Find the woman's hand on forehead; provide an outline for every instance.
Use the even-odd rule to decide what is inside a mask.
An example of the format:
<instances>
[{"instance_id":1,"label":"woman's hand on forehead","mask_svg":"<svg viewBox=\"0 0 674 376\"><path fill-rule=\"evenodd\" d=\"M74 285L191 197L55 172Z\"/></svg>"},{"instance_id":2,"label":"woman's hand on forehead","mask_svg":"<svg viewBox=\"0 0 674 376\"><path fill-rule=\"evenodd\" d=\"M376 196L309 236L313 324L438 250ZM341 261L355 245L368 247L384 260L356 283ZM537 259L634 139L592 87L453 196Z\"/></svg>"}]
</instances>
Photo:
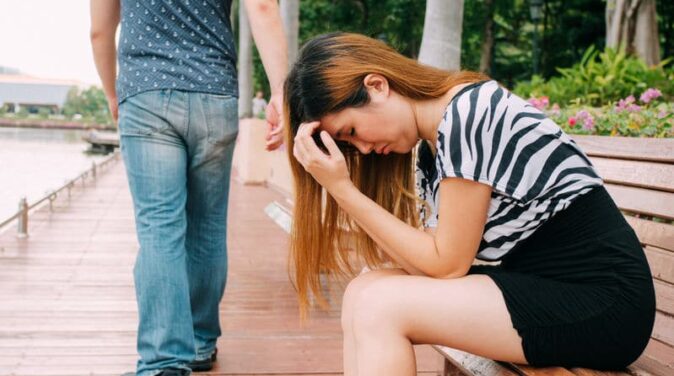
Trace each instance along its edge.
<instances>
[{"instance_id":1,"label":"woman's hand on forehead","mask_svg":"<svg viewBox=\"0 0 674 376\"><path fill-rule=\"evenodd\" d=\"M319 129L321 123L317 121L301 124L294 139L293 155L304 168L308 172L312 175L317 182L330 192L346 184L352 184L346 164L344 156L337 145L334 139L325 131ZM320 132L320 137L327 150L327 153L320 149L312 137L315 132Z\"/></svg>"}]
</instances>

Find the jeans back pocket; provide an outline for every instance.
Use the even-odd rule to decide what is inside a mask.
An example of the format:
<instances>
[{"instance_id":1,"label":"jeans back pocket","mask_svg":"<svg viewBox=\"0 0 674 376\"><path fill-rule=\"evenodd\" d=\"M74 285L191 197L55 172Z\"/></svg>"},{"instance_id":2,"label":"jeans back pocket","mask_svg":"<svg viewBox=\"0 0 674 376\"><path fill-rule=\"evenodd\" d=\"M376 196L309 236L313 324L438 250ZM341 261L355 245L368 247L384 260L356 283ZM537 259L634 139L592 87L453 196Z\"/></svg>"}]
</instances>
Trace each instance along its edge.
<instances>
[{"instance_id":1,"label":"jeans back pocket","mask_svg":"<svg viewBox=\"0 0 674 376\"><path fill-rule=\"evenodd\" d=\"M168 90L154 90L140 93L127 98L120 104L119 111L119 131L121 136L148 136L166 130L170 125L166 118L168 107L168 100L170 94Z\"/></svg>"},{"instance_id":2,"label":"jeans back pocket","mask_svg":"<svg viewBox=\"0 0 674 376\"><path fill-rule=\"evenodd\" d=\"M208 141L212 144L227 144L235 141L238 134L238 100L236 97L224 95L204 94L201 97L203 104L203 108L206 112L204 116L208 133Z\"/></svg>"}]
</instances>

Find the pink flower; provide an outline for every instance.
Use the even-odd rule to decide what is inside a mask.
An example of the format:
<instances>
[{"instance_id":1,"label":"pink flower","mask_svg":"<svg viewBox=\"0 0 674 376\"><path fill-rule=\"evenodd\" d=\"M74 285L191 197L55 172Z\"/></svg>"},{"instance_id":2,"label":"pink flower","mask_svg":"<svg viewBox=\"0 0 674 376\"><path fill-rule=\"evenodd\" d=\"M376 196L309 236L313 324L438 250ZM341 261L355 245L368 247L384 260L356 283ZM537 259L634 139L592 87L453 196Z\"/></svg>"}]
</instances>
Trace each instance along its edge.
<instances>
[{"instance_id":1,"label":"pink flower","mask_svg":"<svg viewBox=\"0 0 674 376\"><path fill-rule=\"evenodd\" d=\"M641 106L635 104L631 104L627 109L628 112L637 112L641 111Z\"/></svg>"},{"instance_id":2,"label":"pink flower","mask_svg":"<svg viewBox=\"0 0 674 376\"><path fill-rule=\"evenodd\" d=\"M590 131L594 128L595 120L594 122L594 117L590 116L584 121L583 125L583 129L589 131Z\"/></svg>"},{"instance_id":3,"label":"pink flower","mask_svg":"<svg viewBox=\"0 0 674 376\"><path fill-rule=\"evenodd\" d=\"M586 110L582 110L577 112L575 117L574 120L581 122L583 129L588 131L593 129L594 127L595 120L593 116L587 111Z\"/></svg>"},{"instance_id":4,"label":"pink flower","mask_svg":"<svg viewBox=\"0 0 674 376\"><path fill-rule=\"evenodd\" d=\"M544 97L536 98L531 97L528 101L530 104L539 110L544 110L549 104L549 98L546 96L542 96Z\"/></svg>"},{"instance_id":5,"label":"pink flower","mask_svg":"<svg viewBox=\"0 0 674 376\"><path fill-rule=\"evenodd\" d=\"M662 119L666 117L668 114L666 110L662 110L657 114L657 118L660 119Z\"/></svg>"},{"instance_id":6,"label":"pink flower","mask_svg":"<svg viewBox=\"0 0 674 376\"><path fill-rule=\"evenodd\" d=\"M641 102L646 103L646 104L650 102L652 100L662 96L662 95L661 91L655 88L649 88L642 94L640 98Z\"/></svg>"},{"instance_id":7,"label":"pink flower","mask_svg":"<svg viewBox=\"0 0 674 376\"><path fill-rule=\"evenodd\" d=\"M569 126L573 128L576 124L577 121L575 117L570 117L568 120L568 122Z\"/></svg>"},{"instance_id":8,"label":"pink flower","mask_svg":"<svg viewBox=\"0 0 674 376\"><path fill-rule=\"evenodd\" d=\"M559 116L560 114L560 108L558 104L556 103L554 103L550 111L552 115Z\"/></svg>"},{"instance_id":9,"label":"pink flower","mask_svg":"<svg viewBox=\"0 0 674 376\"><path fill-rule=\"evenodd\" d=\"M616 106L615 111L619 113L623 111L628 109L628 107L634 103L635 99L633 95L631 95L623 99L619 100L618 104Z\"/></svg>"}]
</instances>

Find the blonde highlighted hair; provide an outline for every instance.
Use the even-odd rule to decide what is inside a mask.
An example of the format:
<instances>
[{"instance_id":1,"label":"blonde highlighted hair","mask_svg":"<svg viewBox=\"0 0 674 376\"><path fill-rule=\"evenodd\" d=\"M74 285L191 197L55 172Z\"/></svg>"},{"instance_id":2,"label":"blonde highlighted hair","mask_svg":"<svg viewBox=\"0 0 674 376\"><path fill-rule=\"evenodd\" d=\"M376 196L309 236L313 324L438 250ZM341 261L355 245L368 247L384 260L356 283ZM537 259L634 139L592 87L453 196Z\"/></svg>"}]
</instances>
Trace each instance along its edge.
<instances>
[{"instance_id":1,"label":"blonde highlighted hair","mask_svg":"<svg viewBox=\"0 0 674 376\"><path fill-rule=\"evenodd\" d=\"M441 97L456 85L481 81L487 78L483 75L469 71L450 72L424 65L400 54L382 42L362 35L345 33L333 33L318 36L304 45L285 82L284 88L286 136L288 155L294 180L295 200L293 223L290 236L290 266L294 271L294 280L298 294L302 318L306 317L309 305L309 295L313 294L321 305L327 305L321 289L320 274L347 276L354 274L354 267L350 264L349 249L354 250L371 268L383 264L384 259L371 238L354 223L293 156L294 138L301 123L320 119L324 116L349 107L365 106L370 100L363 82L365 76L372 73L381 75L387 79L391 90L409 99L423 101ZM367 155L360 154L352 147L339 145L344 152L351 178L355 186L379 205L406 223L415 227L419 226L418 198L415 193L414 153L381 155L371 153Z\"/></svg>"}]
</instances>

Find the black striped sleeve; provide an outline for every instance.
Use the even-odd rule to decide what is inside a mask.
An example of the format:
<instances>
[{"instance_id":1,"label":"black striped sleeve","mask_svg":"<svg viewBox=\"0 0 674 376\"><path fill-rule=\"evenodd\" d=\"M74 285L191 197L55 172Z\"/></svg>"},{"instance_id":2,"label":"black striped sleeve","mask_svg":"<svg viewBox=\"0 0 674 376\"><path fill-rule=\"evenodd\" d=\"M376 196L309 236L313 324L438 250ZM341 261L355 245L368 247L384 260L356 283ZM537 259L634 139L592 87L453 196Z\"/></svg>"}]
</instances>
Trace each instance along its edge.
<instances>
[{"instance_id":1,"label":"black striped sleeve","mask_svg":"<svg viewBox=\"0 0 674 376\"><path fill-rule=\"evenodd\" d=\"M482 85L474 85L467 90L463 90L453 98L448 107L438 130L437 154L439 171L441 178L456 177L475 181L492 186L493 182L488 175L494 152L499 148L499 140L493 137L496 130L501 130L503 119L501 115L495 118L492 106L496 106L504 98L502 90L493 80ZM494 121L497 125L491 125Z\"/></svg>"}]
</instances>

